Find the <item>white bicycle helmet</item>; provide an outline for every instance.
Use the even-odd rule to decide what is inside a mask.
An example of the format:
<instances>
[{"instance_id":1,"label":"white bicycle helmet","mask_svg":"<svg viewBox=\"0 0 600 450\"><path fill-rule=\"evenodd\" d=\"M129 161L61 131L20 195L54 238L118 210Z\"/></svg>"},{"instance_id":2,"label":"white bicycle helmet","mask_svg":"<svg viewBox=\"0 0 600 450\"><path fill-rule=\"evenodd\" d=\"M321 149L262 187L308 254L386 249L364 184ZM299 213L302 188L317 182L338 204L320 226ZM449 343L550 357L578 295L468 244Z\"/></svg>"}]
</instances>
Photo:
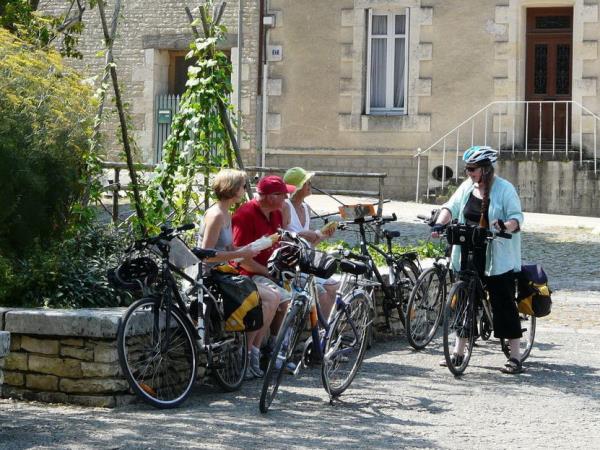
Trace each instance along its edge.
<instances>
[{"instance_id":1,"label":"white bicycle helmet","mask_svg":"<svg viewBox=\"0 0 600 450\"><path fill-rule=\"evenodd\" d=\"M496 162L498 158L498 152L494 149L488 146L472 146L464 152L463 157L463 161L468 164L480 164L486 161L488 161L492 164Z\"/></svg>"}]
</instances>

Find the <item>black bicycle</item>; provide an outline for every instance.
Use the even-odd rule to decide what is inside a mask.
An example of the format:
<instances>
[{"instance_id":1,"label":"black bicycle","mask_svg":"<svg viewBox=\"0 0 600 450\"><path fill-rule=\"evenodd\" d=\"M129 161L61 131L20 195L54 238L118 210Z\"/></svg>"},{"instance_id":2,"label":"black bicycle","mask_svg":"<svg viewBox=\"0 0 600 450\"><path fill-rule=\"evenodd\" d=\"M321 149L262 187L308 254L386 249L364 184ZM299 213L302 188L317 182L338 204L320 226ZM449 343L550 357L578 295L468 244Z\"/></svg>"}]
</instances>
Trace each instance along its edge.
<instances>
[{"instance_id":1,"label":"black bicycle","mask_svg":"<svg viewBox=\"0 0 600 450\"><path fill-rule=\"evenodd\" d=\"M483 249L488 241L498 238L512 239L511 235L504 232L492 232L484 228L454 222L446 227L445 233L449 246L458 245L461 249L461 267L457 275L458 279L452 286L448 292L444 308L443 323L443 344L446 363L450 372L456 376L461 375L469 364L477 333L478 317L480 335L484 340L490 337L493 330L492 312L490 302L486 292L484 284L474 263L474 252L476 248ZM529 356L533 344L535 333L535 317L531 316L520 315L521 325L523 336L521 340L521 362ZM457 338L467 338L467 344L463 355L453 356L453 347ZM501 338L501 345L504 353L508 358L511 352L507 341Z\"/></svg>"},{"instance_id":2,"label":"black bicycle","mask_svg":"<svg viewBox=\"0 0 600 450\"><path fill-rule=\"evenodd\" d=\"M247 345L245 333L225 331L222 300L215 285L210 278L203 275L201 261L216 254L214 250L189 248L180 237L183 232L194 228L193 223L175 229L163 227L160 235L136 241L127 251L128 258L108 275L110 280L121 288L142 291L142 298L131 304L120 321L117 338L119 360L121 368L133 392L147 402L158 408L175 408L187 398L197 377L200 355L206 358L206 365L219 384L228 392L239 388L243 380L247 364ZM196 269L196 276L191 276L183 271L190 268ZM155 258L139 254L152 254Z\"/></svg>"},{"instance_id":3,"label":"black bicycle","mask_svg":"<svg viewBox=\"0 0 600 450\"><path fill-rule=\"evenodd\" d=\"M369 281L363 284L371 295L376 287L380 287L382 295L382 308L385 319L385 329L394 332L398 330L401 323L404 328L408 305L409 296L421 272L417 252L398 253L393 250L393 239L400 237L400 232L382 229L380 234L385 239L386 245L385 251L367 239L367 229L373 226L379 228L386 223L397 221L396 214L389 216L378 216L358 217L353 220L343 222L344 226L358 225L358 231L360 238L360 246L361 254L352 256L366 262L369 269L364 278ZM374 254L380 255L384 260L387 267L387 277L384 277L378 268L374 258ZM341 286L341 291L345 292L353 286Z\"/></svg>"}]
</instances>

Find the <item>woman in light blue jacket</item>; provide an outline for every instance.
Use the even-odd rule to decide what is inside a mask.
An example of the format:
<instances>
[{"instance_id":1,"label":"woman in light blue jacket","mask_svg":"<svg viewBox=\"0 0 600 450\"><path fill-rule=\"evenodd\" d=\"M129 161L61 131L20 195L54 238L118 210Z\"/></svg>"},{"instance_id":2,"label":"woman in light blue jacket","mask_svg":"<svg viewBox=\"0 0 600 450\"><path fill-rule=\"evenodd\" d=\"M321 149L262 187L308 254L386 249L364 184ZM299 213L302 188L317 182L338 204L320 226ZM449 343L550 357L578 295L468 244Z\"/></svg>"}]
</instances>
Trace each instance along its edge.
<instances>
[{"instance_id":1,"label":"woman in light blue jacket","mask_svg":"<svg viewBox=\"0 0 600 450\"><path fill-rule=\"evenodd\" d=\"M474 252L474 262L483 278L492 304L494 337L508 339L510 347L510 357L502 369L503 373L515 374L523 371L519 350L519 343L522 336L520 320L515 299L515 273L520 271L521 263L521 237L519 232L524 219L518 195L512 183L494 174L494 164L497 159L497 151L489 147L476 146L468 149L463 156L468 177L459 187L442 209L432 233L434 237L438 236L442 226L455 219L460 223L489 226L490 230L500 230L500 224L504 223L507 232L513 233L512 239L493 239L483 250ZM458 337L452 358L460 365L460 359L464 355L467 339ZM460 269L460 246L454 246L452 253L452 266L455 271Z\"/></svg>"}]
</instances>

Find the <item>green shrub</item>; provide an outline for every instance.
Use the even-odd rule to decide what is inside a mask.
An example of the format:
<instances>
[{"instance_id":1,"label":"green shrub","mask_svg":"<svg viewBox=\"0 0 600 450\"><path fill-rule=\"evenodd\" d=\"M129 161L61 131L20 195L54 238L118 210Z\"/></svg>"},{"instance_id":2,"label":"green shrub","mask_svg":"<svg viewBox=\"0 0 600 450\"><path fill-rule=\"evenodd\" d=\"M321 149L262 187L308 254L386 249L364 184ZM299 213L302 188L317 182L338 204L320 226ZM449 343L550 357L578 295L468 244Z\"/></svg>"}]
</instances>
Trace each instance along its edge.
<instances>
[{"instance_id":1,"label":"green shrub","mask_svg":"<svg viewBox=\"0 0 600 450\"><path fill-rule=\"evenodd\" d=\"M420 258L431 258L443 256L445 251L445 244L442 242L436 242L424 240L419 240L416 246L401 246L397 244L393 244L392 247L393 252L399 254L410 252L417 252ZM360 249L359 245L351 246L346 242L341 240L336 242L322 242L317 247L318 250L326 252L332 250L342 247L350 250L354 253L360 253ZM375 251L370 252L373 257L375 262L379 266L384 266L386 263L383 257ZM380 244L379 247L382 251L386 251L386 244Z\"/></svg>"},{"instance_id":2,"label":"green shrub","mask_svg":"<svg viewBox=\"0 0 600 450\"><path fill-rule=\"evenodd\" d=\"M110 228L95 226L83 229L61 242L53 241L50 245L38 241L31 246L26 257L15 259L0 257L0 306L44 307L67 308L123 306L129 304L131 297L128 293L114 290L108 283L106 275L108 269L117 266L129 236Z\"/></svg>"},{"instance_id":3,"label":"green shrub","mask_svg":"<svg viewBox=\"0 0 600 450\"><path fill-rule=\"evenodd\" d=\"M45 242L62 237L75 218L73 207L80 201L83 194L86 164L85 160L89 147L94 112L91 88L85 85L76 73L62 64L60 56L54 51L43 52L19 40L4 29L0 29L0 164L0 178L2 185L0 196L0 255L21 256L36 242Z\"/></svg>"}]
</instances>

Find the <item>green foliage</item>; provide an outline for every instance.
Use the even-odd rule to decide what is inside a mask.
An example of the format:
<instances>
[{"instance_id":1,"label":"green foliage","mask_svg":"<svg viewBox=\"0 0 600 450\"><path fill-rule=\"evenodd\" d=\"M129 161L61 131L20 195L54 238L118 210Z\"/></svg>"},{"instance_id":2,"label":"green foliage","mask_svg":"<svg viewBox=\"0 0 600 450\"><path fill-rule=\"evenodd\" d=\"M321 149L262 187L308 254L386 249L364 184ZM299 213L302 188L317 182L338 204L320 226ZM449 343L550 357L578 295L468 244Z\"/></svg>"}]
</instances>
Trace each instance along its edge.
<instances>
[{"instance_id":1,"label":"green foliage","mask_svg":"<svg viewBox=\"0 0 600 450\"><path fill-rule=\"evenodd\" d=\"M415 246L401 246L397 244L393 244L392 249L395 254L400 254L410 252L417 252L420 258L432 258L444 256L445 251L445 244L442 242L435 242L428 240L419 240ZM341 241L334 242L323 241L316 247L320 250L325 252L336 249L340 247L350 250L354 253L360 253L360 249L359 245L351 246L345 241ZM375 251L370 251L377 266L384 266L386 263L383 257ZM379 248L384 252L387 250L386 245L380 243Z\"/></svg>"},{"instance_id":2,"label":"green foliage","mask_svg":"<svg viewBox=\"0 0 600 450\"><path fill-rule=\"evenodd\" d=\"M44 243L37 241L25 257L18 259L14 258L10 259L0 256L0 306L75 308L120 306L127 305L132 299L128 293L114 290L108 283L106 275L108 269L116 266L126 245L126 236L121 232L103 227L84 227L75 234L61 242Z\"/></svg>"},{"instance_id":3,"label":"green foliage","mask_svg":"<svg viewBox=\"0 0 600 450\"><path fill-rule=\"evenodd\" d=\"M18 39L5 30L0 29L0 110L2 117L0 124L0 177L3 189L0 198L0 253L20 255L37 239L43 241L60 238L70 226L90 216L80 205L90 179L89 162L97 157L91 155L89 141L92 129L93 105L91 90L74 71L63 66L59 53L41 51Z\"/></svg>"},{"instance_id":4,"label":"green foliage","mask_svg":"<svg viewBox=\"0 0 600 450\"><path fill-rule=\"evenodd\" d=\"M231 64L225 54L216 48L216 44L224 39L226 30L224 26L214 24L210 16L213 2L209 0L199 7L205 10L209 23L209 31L208 36L197 38L191 45L187 58L197 61L188 69L187 91L182 95L179 113L174 117L171 129L171 134L164 146L163 160L156 171L156 175L146 192L144 203L144 210L149 231L164 222L170 213L174 212L173 223L181 223L192 220L189 210L201 206L201 195L194 187L202 174L205 178L211 173L226 165L231 166L230 143L226 128L219 116L219 105L223 104L231 113L229 98L232 91L231 80Z\"/></svg>"},{"instance_id":5,"label":"green foliage","mask_svg":"<svg viewBox=\"0 0 600 450\"><path fill-rule=\"evenodd\" d=\"M63 38L60 48L60 55L81 58L82 54L77 49L78 39L83 29L83 23L74 17L69 17L66 23L67 14L58 16L44 15L36 11L39 1L23 0L0 0L0 27L7 30L19 38L39 49L47 49L59 36ZM96 1L91 1L90 6L94 6ZM65 27L68 21L69 26Z\"/></svg>"}]
</instances>

